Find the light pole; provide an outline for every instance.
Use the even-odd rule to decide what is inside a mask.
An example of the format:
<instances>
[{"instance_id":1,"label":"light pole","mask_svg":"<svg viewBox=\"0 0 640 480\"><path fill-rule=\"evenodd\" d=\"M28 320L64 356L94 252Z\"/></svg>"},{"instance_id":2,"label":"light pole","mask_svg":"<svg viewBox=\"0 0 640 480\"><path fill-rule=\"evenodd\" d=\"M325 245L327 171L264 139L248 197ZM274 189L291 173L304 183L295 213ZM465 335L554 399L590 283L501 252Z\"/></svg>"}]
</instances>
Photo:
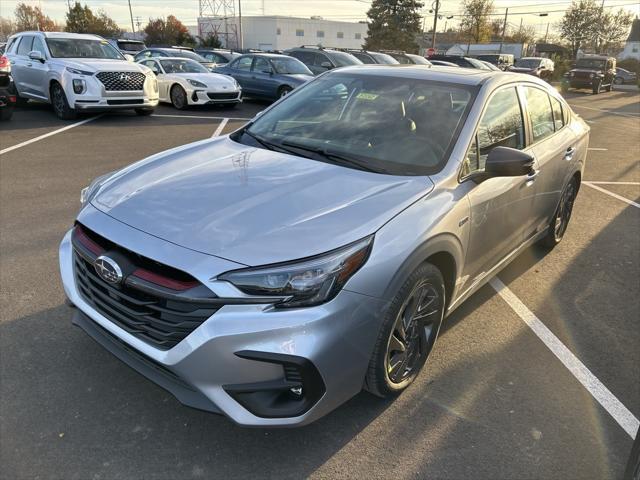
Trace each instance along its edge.
<instances>
[{"instance_id":1,"label":"light pole","mask_svg":"<svg viewBox=\"0 0 640 480\"><path fill-rule=\"evenodd\" d=\"M436 36L436 32L438 16L438 12L440 7L440 0L435 0L432 5L432 9L434 10L434 21L433 26L432 43L431 47L435 50Z\"/></svg>"}]
</instances>

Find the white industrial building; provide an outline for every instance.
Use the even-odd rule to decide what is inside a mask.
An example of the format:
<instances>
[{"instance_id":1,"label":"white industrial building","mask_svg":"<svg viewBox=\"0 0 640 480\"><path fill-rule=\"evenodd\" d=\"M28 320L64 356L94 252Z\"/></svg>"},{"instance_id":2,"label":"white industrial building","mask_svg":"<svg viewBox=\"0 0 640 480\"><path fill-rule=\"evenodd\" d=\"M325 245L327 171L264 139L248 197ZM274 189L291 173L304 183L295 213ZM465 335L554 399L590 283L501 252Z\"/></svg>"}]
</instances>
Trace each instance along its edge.
<instances>
[{"instance_id":1,"label":"white industrial building","mask_svg":"<svg viewBox=\"0 0 640 480\"><path fill-rule=\"evenodd\" d=\"M367 23L355 23L325 20L321 18L298 18L282 16L242 16L242 44L244 49L277 50L282 50L303 45L320 45L328 47L353 48L361 48L365 40L368 27ZM224 35L227 31L239 36L240 32L238 17L228 18L225 23L219 20L202 17L198 19L198 28L202 36L214 31L221 32L218 36L223 43L229 38L229 48L238 48L238 45L233 45L233 35Z\"/></svg>"}]
</instances>

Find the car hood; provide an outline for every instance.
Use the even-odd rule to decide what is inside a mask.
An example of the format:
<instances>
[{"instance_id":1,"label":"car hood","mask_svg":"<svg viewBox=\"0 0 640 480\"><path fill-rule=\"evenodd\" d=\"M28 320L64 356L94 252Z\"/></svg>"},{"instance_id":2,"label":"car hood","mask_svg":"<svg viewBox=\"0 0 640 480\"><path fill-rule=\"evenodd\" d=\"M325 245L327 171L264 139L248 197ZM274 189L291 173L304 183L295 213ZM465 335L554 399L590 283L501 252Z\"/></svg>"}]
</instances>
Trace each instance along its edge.
<instances>
[{"instance_id":1,"label":"car hood","mask_svg":"<svg viewBox=\"0 0 640 480\"><path fill-rule=\"evenodd\" d=\"M67 67L75 68L80 70L93 72L104 71L116 71L139 72L144 72L143 67L137 63L124 60L96 59L78 58L79 59L69 58L67 59L54 59L54 63Z\"/></svg>"},{"instance_id":2,"label":"car hood","mask_svg":"<svg viewBox=\"0 0 640 480\"><path fill-rule=\"evenodd\" d=\"M536 68L522 67L510 67L509 71L522 73L526 73L533 72L537 70L537 66Z\"/></svg>"},{"instance_id":3,"label":"car hood","mask_svg":"<svg viewBox=\"0 0 640 480\"><path fill-rule=\"evenodd\" d=\"M150 157L119 172L104 183L91 202L97 209L130 226L183 247L248 265L268 264L307 257L337 248L373 233L393 217L432 189L434 185L428 177L395 176L367 172L240 144L225 137L195 143Z\"/></svg>"},{"instance_id":4,"label":"car hood","mask_svg":"<svg viewBox=\"0 0 640 480\"><path fill-rule=\"evenodd\" d=\"M166 78L178 78L183 80L192 79L203 83L210 87L226 87L232 89L236 88L234 79L228 76L217 73L176 73L172 74L166 74Z\"/></svg>"}]
</instances>

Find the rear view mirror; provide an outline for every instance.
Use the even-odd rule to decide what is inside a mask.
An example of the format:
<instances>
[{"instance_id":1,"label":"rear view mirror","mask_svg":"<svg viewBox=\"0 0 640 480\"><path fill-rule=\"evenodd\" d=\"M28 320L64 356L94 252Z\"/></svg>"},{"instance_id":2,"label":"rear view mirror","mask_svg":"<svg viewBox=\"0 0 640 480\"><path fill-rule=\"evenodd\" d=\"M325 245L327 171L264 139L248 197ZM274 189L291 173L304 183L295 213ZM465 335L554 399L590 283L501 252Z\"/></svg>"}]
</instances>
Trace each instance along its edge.
<instances>
[{"instance_id":1,"label":"rear view mirror","mask_svg":"<svg viewBox=\"0 0 640 480\"><path fill-rule=\"evenodd\" d=\"M322 62L320 66L327 69L331 69L332 68L332 64L330 62L326 61L324 62Z\"/></svg>"},{"instance_id":2,"label":"rear view mirror","mask_svg":"<svg viewBox=\"0 0 640 480\"><path fill-rule=\"evenodd\" d=\"M487 157L485 167L485 173L487 177L521 176L531 173L535 161L534 157L522 151L508 147L499 146L491 150Z\"/></svg>"}]
</instances>

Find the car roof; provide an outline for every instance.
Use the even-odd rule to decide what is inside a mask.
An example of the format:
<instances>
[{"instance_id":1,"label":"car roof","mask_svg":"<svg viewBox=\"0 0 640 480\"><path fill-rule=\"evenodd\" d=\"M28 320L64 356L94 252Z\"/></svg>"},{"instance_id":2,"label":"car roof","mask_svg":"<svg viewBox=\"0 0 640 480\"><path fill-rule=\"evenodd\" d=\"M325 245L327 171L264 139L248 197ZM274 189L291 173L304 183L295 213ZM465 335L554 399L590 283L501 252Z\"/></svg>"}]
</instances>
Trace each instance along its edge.
<instances>
[{"instance_id":1,"label":"car roof","mask_svg":"<svg viewBox=\"0 0 640 480\"><path fill-rule=\"evenodd\" d=\"M38 34L43 36L47 38L70 38L79 39L102 40L106 40L102 37L97 35L89 34L84 34L65 32L53 32L31 31L23 31L16 34L17 35L34 34Z\"/></svg>"},{"instance_id":2,"label":"car roof","mask_svg":"<svg viewBox=\"0 0 640 480\"><path fill-rule=\"evenodd\" d=\"M287 58L291 58L290 56L282 54L271 53L253 52L249 52L251 53L242 54L242 56L258 56L272 58L281 58L285 57Z\"/></svg>"},{"instance_id":3,"label":"car roof","mask_svg":"<svg viewBox=\"0 0 640 480\"><path fill-rule=\"evenodd\" d=\"M146 57L143 59L141 59L141 61L150 60L157 60L162 61L169 60L190 61L194 62L199 64L200 63L196 60L190 58L184 57L174 57L168 56L170 57Z\"/></svg>"},{"instance_id":4,"label":"car roof","mask_svg":"<svg viewBox=\"0 0 640 480\"><path fill-rule=\"evenodd\" d=\"M510 73L501 73L493 71L476 69L468 69L456 67L439 66L435 69L427 65L384 65L370 64L368 65L361 65L342 67L337 71L341 72L360 73L410 79L422 79L436 81L456 83L468 85L479 85L487 78L499 75L511 79L515 78L515 74Z\"/></svg>"}]
</instances>

